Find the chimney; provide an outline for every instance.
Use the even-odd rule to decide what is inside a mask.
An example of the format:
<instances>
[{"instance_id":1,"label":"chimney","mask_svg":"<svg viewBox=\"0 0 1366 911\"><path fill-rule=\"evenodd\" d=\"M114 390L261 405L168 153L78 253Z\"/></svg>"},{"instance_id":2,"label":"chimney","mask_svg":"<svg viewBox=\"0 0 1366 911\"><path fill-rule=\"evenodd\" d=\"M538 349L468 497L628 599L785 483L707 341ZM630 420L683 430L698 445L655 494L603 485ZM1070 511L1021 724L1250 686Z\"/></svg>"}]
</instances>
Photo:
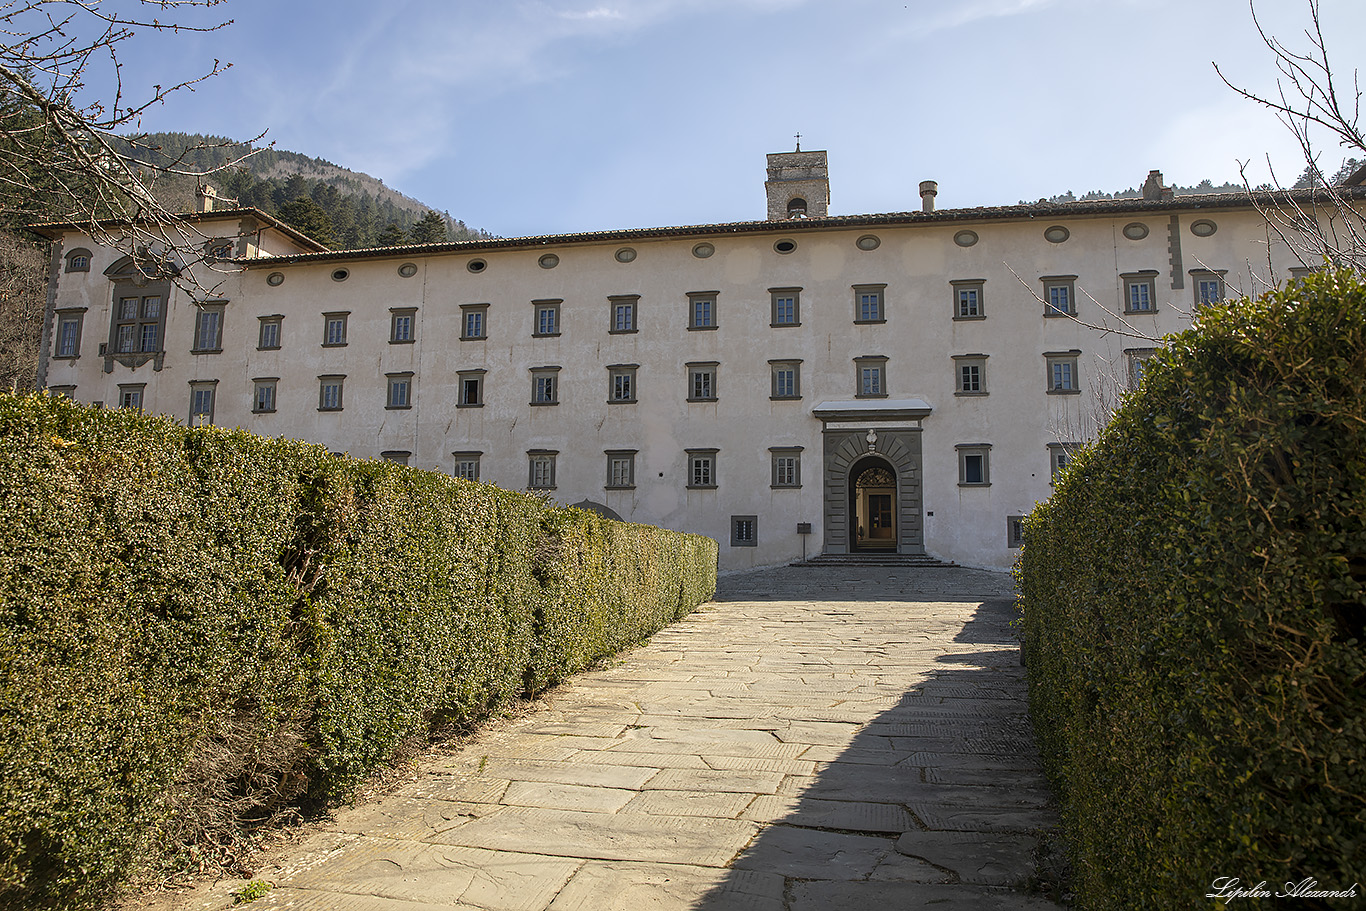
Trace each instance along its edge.
<instances>
[{"instance_id":1,"label":"chimney","mask_svg":"<svg viewBox=\"0 0 1366 911\"><path fill-rule=\"evenodd\" d=\"M919 191L922 201L922 211L926 213L934 212L935 207L935 198L937 195L937 182L932 180L926 180L919 183Z\"/></svg>"},{"instance_id":2,"label":"chimney","mask_svg":"<svg viewBox=\"0 0 1366 911\"><path fill-rule=\"evenodd\" d=\"M1151 170L1143 186L1142 197L1146 200L1159 200L1172 198L1171 191L1163 186L1163 176L1160 170Z\"/></svg>"},{"instance_id":3,"label":"chimney","mask_svg":"<svg viewBox=\"0 0 1366 911\"><path fill-rule=\"evenodd\" d=\"M214 203L217 198L217 193L214 187L210 185L204 185L196 187L196 211L200 213L206 213L214 211Z\"/></svg>"}]
</instances>

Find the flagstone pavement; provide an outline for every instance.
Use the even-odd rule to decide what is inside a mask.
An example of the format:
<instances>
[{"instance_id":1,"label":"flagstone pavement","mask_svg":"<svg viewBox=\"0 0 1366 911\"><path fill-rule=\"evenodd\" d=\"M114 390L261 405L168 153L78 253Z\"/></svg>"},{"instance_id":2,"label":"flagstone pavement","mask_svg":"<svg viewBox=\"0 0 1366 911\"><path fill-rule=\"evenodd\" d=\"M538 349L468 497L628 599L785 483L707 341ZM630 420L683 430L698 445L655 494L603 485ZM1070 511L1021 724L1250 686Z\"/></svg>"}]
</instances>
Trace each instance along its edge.
<instances>
[{"instance_id":1,"label":"flagstone pavement","mask_svg":"<svg viewBox=\"0 0 1366 911\"><path fill-rule=\"evenodd\" d=\"M1057 906L1023 889L1040 831L1057 823L1027 719L1009 576L963 568L792 567L722 576L717 598L610 667L580 675L559 688L539 711L495 724L459 753L425 761L416 780L383 798L341 811L277 867L257 873L275 887L252 908L305 911L631 911L658 909L825 911L829 909L1037 909ZM226 883L211 900L201 895L196 908L225 908Z\"/></svg>"}]
</instances>

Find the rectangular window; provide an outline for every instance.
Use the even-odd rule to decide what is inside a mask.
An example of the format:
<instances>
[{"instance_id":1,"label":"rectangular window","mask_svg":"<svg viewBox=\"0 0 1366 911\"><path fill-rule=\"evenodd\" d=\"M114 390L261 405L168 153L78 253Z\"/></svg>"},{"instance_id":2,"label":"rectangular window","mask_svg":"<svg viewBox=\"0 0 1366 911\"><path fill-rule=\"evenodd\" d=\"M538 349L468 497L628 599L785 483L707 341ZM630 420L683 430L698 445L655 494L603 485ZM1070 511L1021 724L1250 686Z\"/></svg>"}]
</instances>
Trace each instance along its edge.
<instances>
[{"instance_id":1,"label":"rectangular window","mask_svg":"<svg viewBox=\"0 0 1366 911\"><path fill-rule=\"evenodd\" d=\"M558 377L559 367L532 368L532 381L533 385L531 405L558 405Z\"/></svg>"},{"instance_id":2,"label":"rectangular window","mask_svg":"<svg viewBox=\"0 0 1366 911\"><path fill-rule=\"evenodd\" d=\"M1058 477L1066 468L1070 462L1072 454L1081 448L1083 444L1076 442L1055 442L1048 444L1050 460L1050 483L1055 483Z\"/></svg>"},{"instance_id":3,"label":"rectangular window","mask_svg":"<svg viewBox=\"0 0 1366 911\"><path fill-rule=\"evenodd\" d=\"M1191 270L1195 295L1195 303L1197 307L1218 303L1224 299L1226 290L1224 280L1226 270Z\"/></svg>"},{"instance_id":4,"label":"rectangular window","mask_svg":"<svg viewBox=\"0 0 1366 911\"><path fill-rule=\"evenodd\" d=\"M1078 373L1078 351L1045 353L1047 371L1047 392L1054 394L1072 394L1080 391Z\"/></svg>"},{"instance_id":5,"label":"rectangular window","mask_svg":"<svg viewBox=\"0 0 1366 911\"><path fill-rule=\"evenodd\" d=\"M398 308L391 310L391 331L390 344L412 344L415 340L415 322L416 308Z\"/></svg>"},{"instance_id":6,"label":"rectangular window","mask_svg":"<svg viewBox=\"0 0 1366 911\"><path fill-rule=\"evenodd\" d=\"M213 424L214 415L215 397L217 381L197 381L191 382L191 401L189 423L191 427L205 426Z\"/></svg>"},{"instance_id":7,"label":"rectangular window","mask_svg":"<svg viewBox=\"0 0 1366 911\"><path fill-rule=\"evenodd\" d=\"M140 296L124 296L119 298L111 338L115 354L155 353L160 351L163 311L161 294L148 294Z\"/></svg>"},{"instance_id":8,"label":"rectangular window","mask_svg":"<svg viewBox=\"0 0 1366 911\"><path fill-rule=\"evenodd\" d=\"M324 336L323 345L329 347L345 346L347 342L347 328L349 312L336 312L323 314L324 320Z\"/></svg>"},{"instance_id":9,"label":"rectangular window","mask_svg":"<svg viewBox=\"0 0 1366 911\"><path fill-rule=\"evenodd\" d=\"M487 338L487 312L490 304L461 305L462 321L461 325L462 329L461 340L478 340Z\"/></svg>"},{"instance_id":10,"label":"rectangular window","mask_svg":"<svg viewBox=\"0 0 1366 911\"><path fill-rule=\"evenodd\" d=\"M534 322L533 337L548 337L560 335L560 308L563 300L542 300L533 302Z\"/></svg>"},{"instance_id":11,"label":"rectangular window","mask_svg":"<svg viewBox=\"0 0 1366 911\"><path fill-rule=\"evenodd\" d=\"M981 319L985 318L984 305L984 280L978 279L958 280L950 282L954 292L954 308L953 315L954 319L962 320Z\"/></svg>"},{"instance_id":12,"label":"rectangular window","mask_svg":"<svg viewBox=\"0 0 1366 911\"><path fill-rule=\"evenodd\" d=\"M872 285L854 285L855 323L878 323L886 321L884 302L885 284L876 284Z\"/></svg>"},{"instance_id":13,"label":"rectangular window","mask_svg":"<svg viewBox=\"0 0 1366 911\"><path fill-rule=\"evenodd\" d=\"M771 327L779 327L800 326L800 288L770 288L771 302Z\"/></svg>"},{"instance_id":14,"label":"rectangular window","mask_svg":"<svg viewBox=\"0 0 1366 911\"><path fill-rule=\"evenodd\" d=\"M1132 313L1149 313L1155 311L1155 278L1158 273L1154 270L1146 270L1141 272L1121 275L1124 285L1124 304L1125 312Z\"/></svg>"},{"instance_id":15,"label":"rectangular window","mask_svg":"<svg viewBox=\"0 0 1366 911\"><path fill-rule=\"evenodd\" d=\"M717 389L716 384L718 364L714 362L687 363L688 375L688 393L687 400L691 402L717 401Z\"/></svg>"},{"instance_id":16,"label":"rectangular window","mask_svg":"<svg viewBox=\"0 0 1366 911\"><path fill-rule=\"evenodd\" d=\"M411 371L401 373L387 374L387 409L408 409L412 408L414 375Z\"/></svg>"},{"instance_id":17,"label":"rectangular window","mask_svg":"<svg viewBox=\"0 0 1366 911\"><path fill-rule=\"evenodd\" d=\"M751 515L747 516L731 516L731 547L757 547L757 516Z\"/></svg>"},{"instance_id":18,"label":"rectangular window","mask_svg":"<svg viewBox=\"0 0 1366 911\"><path fill-rule=\"evenodd\" d=\"M119 395L118 400L120 408L141 412L143 407L143 402L145 390L145 384L119 385Z\"/></svg>"},{"instance_id":19,"label":"rectangular window","mask_svg":"<svg viewBox=\"0 0 1366 911\"><path fill-rule=\"evenodd\" d=\"M1155 354L1156 348L1136 348L1134 349L1125 349L1124 353L1126 357L1128 368L1128 389L1137 389L1143 378L1146 362Z\"/></svg>"},{"instance_id":20,"label":"rectangular window","mask_svg":"<svg viewBox=\"0 0 1366 911\"><path fill-rule=\"evenodd\" d=\"M220 304L206 304L202 303L198 305L193 352L198 353L221 352L221 335L224 306Z\"/></svg>"},{"instance_id":21,"label":"rectangular window","mask_svg":"<svg viewBox=\"0 0 1366 911\"><path fill-rule=\"evenodd\" d=\"M410 463L411 455L411 451L383 451L380 456L383 460L406 466Z\"/></svg>"},{"instance_id":22,"label":"rectangular window","mask_svg":"<svg viewBox=\"0 0 1366 911\"><path fill-rule=\"evenodd\" d=\"M609 375L609 404L633 403L637 401L636 394L636 375L639 365L612 365L608 367Z\"/></svg>"},{"instance_id":23,"label":"rectangular window","mask_svg":"<svg viewBox=\"0 0 1366 911\"><path fill-rule=\"evenodd\" d=\"M1043 298L1045 306L1043 314L1047 317L1062 317L1075 315L1075 275L1063 275L1061 276L1046 276L1041 279L1044 290Z\"/></svg>"},{"instance_id":24,"label":"rectangular window","mask_svg":"<svg viewBox=\"0 0 1366 911\"><path fill-rule=\"evenodd\" d=\"M1019 515L1007 516L1007 548L1019 548L1023 546L1023 533L1024 517Z\"/></svg>"},{"instance_id":25,"label":"rectangular window","mask_svg":"<svg viewBox=\"0 0 1366 911\"><path fill-rule=\"evenodd\" d=\"M685 451L687 456L687 475L689 488L716 488L716 458L719 450L713 449L690 449Z\"/></svg>"},{"instance_id":26,"label":"rectangular window","mask_svg":"<svg viewBox=\"0 0 1366 911\"><path fill-rule=\"evenodd\" d=\"M634 488L634 461L637 451L633 450L606 451L607 461L607 479L606 488L611 489L629 489Z\"/></svg>"},{"instance_id":27,"label":"rectangular window","mask_svg":"<svg viewBox=\"0 0 1366 911\"><path fill-rule=\"evenodd\" d=\"M616 334L637 332L637 323L636 314L639 295L618 295L609 297L610 315L610 324L609 333Z\"/></svg>"},{"instance_id":28,"label":"rectangular window","mask_svg":"<svg viewBox=\"0 0 1366 911\"><path fill-rule=\"evenodd\" d=\"M771 399L797 399L801 398L800 379L800 360L770 360L771 376Z\"/></svg>"},{"instance_id":29,"label":"rectangular window","mask_svg":"<svg viewBox=\"0 0 1366 911\"><path fill-rule=\"evenodd\" d=\"M987 391L985 380L985 363L987 355L982 354L954 355L956 384L955 389L955 395L985 395Z\"/></svg>"},{"instance_id":30,"label":"rectangular window","mask_svg":"<svg viewBox=\"0 0 1366 911\"><path fill-rule=\"evenodd\" d=\"M774 447L769 449L771 457L771 488L797 488L801 487L800 463L802 447Z\"/></svg>"},{"instance_id":31,"label":"rectangular window","mask_svg":"<svg viewBox=\"0 0 1366 911\"><path fill-rule=\"evenodd\" d=\"M886 397L886 370L887 358L883 356L866 356L855 359L856 371L856 397Z\"/></svg>"},{"instance_id":32,"label":"rectangular window","mask_svg":"<svg viewBox=\"0 0 1366 911\"><path fill-rule=\"evenodd\" d=\"M278 378L255 378L253 382L253 404L252 409L253 413L271 413L276 411L276 398Z\"/></svg>"},{"instance_id":33,"label":"rectangular window","mask_svg":"<svg viewBox=\"0 0 1366 911\"><path fill-rule=\"evenodd\" d=\"M483 452L477 451L459 451L453 453L453 476L459 478L470 481L478 481L480 477L480 460Z\"/></svg>"},{"instance_id":34,"label":"rectangular window","mask_svg":"<svg viewBox=\"0 0 1366 911\"><path fill-rule=\"evenodd\" d=\"M556 485L555 478L556 457L559 451L541 450L532 450L528 452L529 462L529 489L554 489Z\"/></svg>"},{"instance_id":35,"label":"rectangular window","mask_svg":"<svg viewBox=\"0 0 1366 911\"><path fill-rule=\"evenodd\" d=\"M458 407L483 407L482 390L485 369L458 371L459 383L459 392Z\"/></svg>"},{"instance_id":36,"label":"rectangular window","mask_svg":"<svg viewBox=\"0 0 1366 911\"><path fill-rule=\"evenodd\" d=\"M717 328L717 301L719 292L689 292L687 296L689 300L689 330L709 330Z\"/></svg>"},{"instance_id":37,"label":"rectangular window","mask_svg":"<svg viewBox=\"0 0 1366 911\"><path fill-rule=\"evenodd\" d=\"M79 358L84 315L86 308L65 308L57 311L57 331L55 357L60 358Z\"/></svg>"},{"instance_id":38,"label":"rectangular window","mask_svg":"<svg viewBox=\"0 0 1366 911\"><path fill-rule=\"evenodd\" d=\"M959 486L989 486L989 458L990 444L982 443L960 444L955 447L959 458Z\"/></svg>"},{"instance_id":39,"label":"rectangular window","mask_svg":"<svg viewBox=\"0 0 1366 911\"><path fill-rule=\"evenodd\" d=\"M319 411L340 411L343 407L343 395L344 375L319 376L320 388Z\"/></svg>"},{"instance_id":40,"label":"rectangular window","mask_svg":"<svg viewBox=\"0 0 1366 911\"><path fill-rule=\"evenodd\" d=\"M281 348L283 316L275 315L259 318L258 350L272 350Z\"/></svg>"}]
</instances>

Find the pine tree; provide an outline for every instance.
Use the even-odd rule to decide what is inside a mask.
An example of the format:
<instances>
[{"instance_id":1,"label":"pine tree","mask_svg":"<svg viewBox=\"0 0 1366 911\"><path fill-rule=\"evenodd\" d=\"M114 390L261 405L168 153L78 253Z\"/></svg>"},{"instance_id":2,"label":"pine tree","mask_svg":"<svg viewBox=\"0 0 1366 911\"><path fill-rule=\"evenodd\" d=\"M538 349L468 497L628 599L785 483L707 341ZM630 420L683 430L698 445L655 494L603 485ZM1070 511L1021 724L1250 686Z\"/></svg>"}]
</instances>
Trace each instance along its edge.
<instances>
[{"instance_id":1,"label":"pine tree","mask_svg":"<svg viewBox=\"0 0 1366 911\"><path fill-rule=\"evenodd\" d=\"M430 208L410 231L410 238L413 243L443 243L449 241L449 236L446 221L442 216Z\"/></svg>"},{"instance_id":2,"label":"pine tree","mask_svg":"<svg viewBox=\"0 0 1366 911\"><path fill-rule=\"evenodd\" d=\"M325 245L335 244L331 220L327 213L307 195L302 195L280 207L279 214L281 219L303 233Z\"/></svg>"},{"instance_id":3,"label":"pine tree","mask_svg":"<svg viewBox=\"0 0 1366 911\"><path fill-rule=\"evenodd\" d=\"M398 246L407 242L408 238L403 229L394 221L389 221L375 239L376 246Z\"/></svg>"}]
</instances>

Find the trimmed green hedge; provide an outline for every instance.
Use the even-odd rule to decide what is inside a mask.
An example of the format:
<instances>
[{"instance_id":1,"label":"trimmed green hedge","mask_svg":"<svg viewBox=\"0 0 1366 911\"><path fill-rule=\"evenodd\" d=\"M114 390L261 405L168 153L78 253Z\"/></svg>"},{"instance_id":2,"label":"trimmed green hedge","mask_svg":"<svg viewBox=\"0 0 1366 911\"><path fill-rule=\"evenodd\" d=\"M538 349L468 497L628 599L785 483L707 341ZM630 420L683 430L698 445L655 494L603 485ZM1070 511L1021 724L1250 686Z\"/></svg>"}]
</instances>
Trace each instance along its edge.
<instances>
[{"instance_id":1,"label":"trimmed green hedge","mask_svg":"<svg viewBox=\"0 0 1366 911\"><path fill-rule=\"evenodd\" d=\"M1074 459L1052 498L1028 518L1017 576L1022 595L1031 712L1049 772L1062 796L1080 908L1188 908L1215 904L1204 898L1219 877L1237 877L1245 887L1316 879L1321 889L1348 889L1366 870L1366 423L1366 288L1349 272L1308 277L1265 296L1201 310L1197 327L1174 337L1147 366L1141 390L1127 398L1096 444Z\"/></svg>"},{"instance_id":2,"label":"trimmed green hedge","mask_svg":"<svg viewBox=\"0 0 1366 911\"><path fill-rule=\"evenodd\" d=\"M715 590L717 544L708 538L604 520L530 496L387 463L333 457L317 446L214 428L186 429L167 419L89 409L59 398L0 396L0 906L90 907L130 875L215 832L290 804L336 801L405 742L439 724L475 721L513 696L536 691L654 632L710 598Z\"/></svg>"}]
</instances>

